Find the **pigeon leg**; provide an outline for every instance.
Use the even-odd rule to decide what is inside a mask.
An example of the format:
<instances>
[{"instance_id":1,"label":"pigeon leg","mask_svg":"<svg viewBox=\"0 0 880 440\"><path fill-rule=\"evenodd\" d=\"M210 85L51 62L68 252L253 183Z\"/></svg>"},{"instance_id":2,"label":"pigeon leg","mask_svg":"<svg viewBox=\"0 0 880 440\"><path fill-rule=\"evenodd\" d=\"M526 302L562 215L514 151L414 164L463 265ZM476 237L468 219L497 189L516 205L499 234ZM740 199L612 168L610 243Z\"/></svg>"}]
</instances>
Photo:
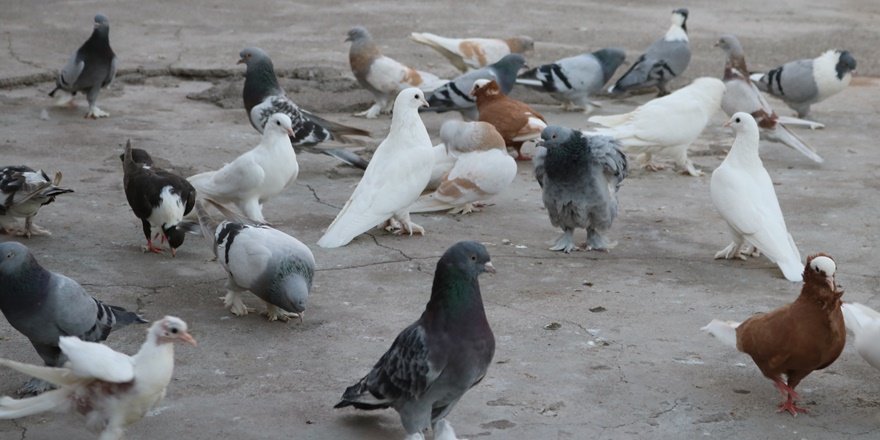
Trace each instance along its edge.
<instances>
[{"instance_id":1,"label":"pigeon leg","mask_svg":"<svg viewBox=\"0 0 880 440\"><path fill-rule=\"evenodd\" d=\"M662 97L668 95L670 92L667 90L665 82L662 82L657 85L658 91L657 97Z\"/></svg>"},{"instance_id":2,"label":"pigeon leg","mask_svg":"<svg viewBox=\"0 0 880 440\"><path fill-rule=\"evenodd\" d=\"M726 247L720 251L715 254L715 259L732 259L737 258L745 261L747 257L742 252L743 247L742 243L735 240Z\"/></svg>"},{"instance_id":3,"label":"pigeon leg","mask_svg":"<svg viewBox=\"0 0 880 440\"><path fill-rule=\"evenodd\" d=\"M704 175L703 172L696 169L692 161L687 156L689 145L680 145L673 149L676 165L684 171L681 171L694 177L699 177Z\"/></svg>"},{"instance_id":4,"label":"pigeon leg","mask_svg":"<svg viewBox=\"0 0 880 440\"><path fill-rule=\"evenodd\" d=\"M159 254L164 252L164 250L154 245L152 240L148 238L147 240L147 244L144 248L144 252L150 252Z\"/></svg>"},{"instance_id":5,"label":"pigeon leg","mask_svg":"<svg viewBox=\"0 0 880 440\"><path fill-rule=\"evenodd\" d=\"M587 228L587 243L586 250L590 250L604 252L608 252L611 247L606 241L602 235L596 230L592 228Z\"/></svg>"},{"instance_id":6,"label":"pigeon leg","mask_svg":"<svg viewBox=\"0 0 880 440\"><path fill-rule=\"evenodd\" d=\"M388 232L394 233L402 228L401 223L393 217L387 220L381 227Z\"/></svg>"},{"instance_id":7,"label":"pigeon leg","mask_svg":"<svg viewBox=\"0 0 880 440\"><path fill-rule=\"evenodd\" d=\"M97 98L100 91L101 84L96 84L92 87L91 87L87 93L87 98L89 105L89 110L85 116L85 118L89 119L93 119L104 118L110 116L109 114L101 110L97 107Z\"/></svg>"},{"instance_id":8,"label":"pigeon leg","mask_svg":"<svg viewBox=\"0 0 880 440\"><path fill-rule=\"evenodd\" d=\"M55 92L57 95L53 104L53 105L57 107L67 107L72 108L76 106L73 101L74 95L60 89Z\"/></svg>"},{"instance_id":9,"label":"pigeon leg","mask_svg":"<svg viewBox=\"0 0 880 440\"><path fill-rule=\"evenodd\" d=\"M434 435L434 440L466 440L464 439L458 439L450 423L443 418L435 423L433 427Z\"/></svg>"},{"instance_id":10,"label":"pigeon leg","mask_svg":"<svg viewBox=\"0 0 880 440\"><path fill-rule=\"evenodd\" d=\"M652 153L646 152L639 156L639 160L641 164L641 167L649 171L653 171L654 172L663 170L667 167L661 164L657 164L652 162Z\"/></svg>"},{"instance_id":11,"label":"pigeon leg","mask_svg":"<svg viewBox=\"0 0 880 440\"><path fill-rule=\"evenodd\" d=\"M254 198L249 199L238 205L244 215L249 219L259 224L265 224L265 219L262 214L261 206L258 199Z\"/></svg>"},{"instance_id":12,"label":"pigeon leg","mask_svg":"<svg viewBox=\"0 0 880 440\"><path fill-rule=\"evenodd\" d=\"M265 314L270 322L275 321L279 321L288 322L292 318L299 318L301 323L303 319L303 313L288 312L278 307L266 302L266 310Z\"/></svg>"},{"instance_id":13,"label":"pigeon leg","mask_svg":"<svg viewBox=\"0 0 880 440\"><path fill-rule=\"evenodd\" d=\"M394 215L400 222L403 228L394 233L399 235L403 233L407 233L411 236L415 233L424 236L425 232L424 228L417 224L411 221L410 216L408 212L402 212Z\"/></svg>"},{"instance_id":14,"label":"pigeon leg","mask_svg":"<svg viewBox=\"0 0 880 440\"><path fill-rule=\"evenodd\" d=\"M247 307L244 303L239 292L229 288L229 283L227 283L227 295L224 297L220 297L223 301L226 308L233 314L237 316L243 316L251 312L255 311L255 309Z\"/></svg>"},{"instance_id":15,"label":"pigeon leg","mask_svg":"<svg viewBox=\"0 0 880 440\"><path fill-rule=\"evenodd\" d=\"M549 248L549 250L558 251L562 251L566 253L569 253L576 248L573 238L573 229L565 229L563 234L558 238L553 246Z\"/></svg>"}]
</instances>

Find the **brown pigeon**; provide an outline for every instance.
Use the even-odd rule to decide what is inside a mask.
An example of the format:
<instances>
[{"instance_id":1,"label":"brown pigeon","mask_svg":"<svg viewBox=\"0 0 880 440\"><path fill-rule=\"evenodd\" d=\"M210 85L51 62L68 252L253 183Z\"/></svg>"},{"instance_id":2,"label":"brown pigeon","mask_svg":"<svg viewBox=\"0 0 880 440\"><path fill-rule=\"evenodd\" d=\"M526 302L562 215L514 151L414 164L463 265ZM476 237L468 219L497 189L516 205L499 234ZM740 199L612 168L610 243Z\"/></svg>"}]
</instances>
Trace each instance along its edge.
<instances>
[{"instance_id":1,"label":"brown pigeon","mask_svg":"<svg viewBox=\"0 0 880 440\"><path fill-rule=\"evenodd\" d=\"M531 160L531 158L523 154L520 150L525 141L536 140L540 137L541 133L547 126L545 118L526 104L520 101L510 98L503 94L497 82L493 80L480 79L475 81L470 93L475 98L479 112L479 121L487 122L493 125L502 136L507 146L515 149L518 153L517 160Z\"/></svg>"}]
</instances>

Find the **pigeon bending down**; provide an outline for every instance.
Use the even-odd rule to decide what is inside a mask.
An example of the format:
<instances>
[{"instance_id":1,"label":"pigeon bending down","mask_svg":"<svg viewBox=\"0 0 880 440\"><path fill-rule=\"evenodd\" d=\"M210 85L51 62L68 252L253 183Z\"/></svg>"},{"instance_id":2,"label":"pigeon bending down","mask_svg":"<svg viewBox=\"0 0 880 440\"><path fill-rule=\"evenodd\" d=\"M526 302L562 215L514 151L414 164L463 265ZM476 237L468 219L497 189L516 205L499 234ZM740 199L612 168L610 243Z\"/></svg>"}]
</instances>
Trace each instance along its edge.
<instances>
[{"instance_id":1,"label":"pigeon bending down","mask_svg":"<svg viewBox=\"0 0 880 440\"><path fill-rule=\"evenodd\" d=\"M436 190L428 194L422 195L409 209L411 213L429 212L447 210L449 214L467 214L479 209L474 205L478 202L486 200L500 193L511 184L517 174L517 166L514 160L507 152L504 140L491 124L484 122L466 122L449 120L441 128L441 139L445 131L455 130L458 135L473 136L478 138L472 138L465 142L461 142L454 138L450 139L448 143L435 146L435 152L438 147L448 150L448 154L454 161L450 170L444 174ZM457 150L457 145L464 145L465 149Z\"/></svg>"},{"instance_id":2,"label":"pigeon bending down","mask_svg":"<svg viewBox=\"0 0 880 440\"><path fill-rule=\"evenodd\" d=\"M426 189L432 190L438 187L448 172L452 170L459 155L465 153L483 149L487 146L506 145L503 139L492 124L481 122L467 122L454 119L449 119L442 124L439 132L441 143L433 147L435 160L430 181Z\"/></svg>"},{"instance_id":3,"label":"pigeon bending down","mask_svg":"<svg viewBox=\"0 0 880 440\"><path fill-rule=\"evenodd\" d=\"M557 126L549 126L541 134L542 142L533 160L535 176L543 191L543 201L553 226L563 228L563 233L550 249L569 253L576 248L573 237L574 228L583 228L587 230L587 250L607 251L610 247L602 234L610 228L618 212L617 192L627 173L626 155L619 150L619 144L611 138L604 136L586 136L579 131Z\"/></svg>"},{"instance_id":4,"label":"pigeon bending down","mask_svg":"<svg viewBox=\"0 0 880 440\"><path fill-rule=\"evenodd\" d=\"M161 320L154 322L148 331L147 339L136 354L132 356L117 352L102 344L84 341L74 336L61 336L58 345L68 360L63 367L45 367L21 363L6 359L0 359L1 365L53 384L58 388L38 396L18 400L8 397L0 397L0 419L14 419L50 411L61 412L77 412L85 417L87 428L100 433L99 440L118 440L122 438L126 427L139 421L163 399L172 376L174 364L174 342L185 342L196 346L196 341L188 332L187 324L177 317L167 316Z\"/></svg>"},{"instance_id":5,"label":"pigeon bending down","mask_svg":"<svg viewBox=\"0 0 880 440\"><path fill-rule=\"evenodd\" d=\"M555 100L562 102L563 110L576 110L580 109L587 114L593 110L594 106L589 97L599 91L611 78L625 59L625 53L622 49L606 48L591 53L587 53L559 60L554 63L542 65L525 72L518 77L516 83L538 91L549 93Z\"/></svg>"},{"instance_id":6,"label":"pigeon bending down","mask_svg":"<svg viewBox=\"0 0 880 440\"><path fill-rule=\"evenodd\" d=\"M663 96L669 93L666 86L668 82L682 74L687 67L691 58L686 23L689 14L688 9L682 8L672 11L672 24L664 37L654 42L638 59L622 77L608 91L612 93L621 93L632 90L656 86L658 90L658 96Z\"/></svg>"},{"instance_id":7,"label":"pigeon bending down","mask_svg":"<svg viewBox=\"0 0 880 440\"><path fill-rule=\"evenodd\" d=\"M290 142L293 131L290 118L285 113L276 113L270 117L259 144L251 150L241 155L231 162L224 165L220 170L201 173L190 177L189 181L201 197L208 198L221 204L234 203L248 219L258 223L265 223L262 211L262 205L271 198L279 194L296 180L299 170L295 152Z\"/></svg>"},{"instance_id":8,"label":"pigeon bending down","mask_svg":"<svg viewBox=\"0 0 880 440\"><path fill-rule=\"evenodd\" d=\"M733 236L733 242L715 255L716 260L737 258L745 260L748 256L758 256L762 253L779 266L787 280L800 283L802 265L799 251L787 229L771 178L764 167L759 155L759 139L757 122L749 115L741 112L736 114L724 125L733 127L736 138L725 160L712 174L710 185L711 198L716 208L727 223Z\"/></svg>"},{"instance_id":9,"label":"pigeon bending down","mask_svg":"<svg viewBox=\"0 0 880 440\"><path fill-rule=\"evenodd\" d=\"M456 440L456 435L446 418L461 396L484 378L494 354L495 339L486 316L477 277L483 272L496 273L485 246L472 241L463 241L454 245L444 253L437 265L430 299L421 317L398 335L391 347L361 380L346 389L336 408L351 406L363 410L393 408L398 412L407 435L405 440L424 440L424 431L431 427L437 440Z\"/></svg>"},{"instance_id":10,"label":"pigeon bending down","mask_svg":"<svg viewBox=\"0 0 880 440\"><path fill-rule=\"evenodd\" d=\"M721 36L715 46L721 48L727 56L723 78L726 88L720 107L730 116L738 112L748 113L754 117L760 129L761 138L775 142L779 142L797 151L814 161L819 163L824 162L822 158L784 125L762 94L749 78L743 48L736 37L730 34ZM786 117L787 123L808 126L812 128L820 128L824 125L809 121Z\"/></svg>"},{"instance_id":11,"label":"pigeon bending down","mask_svg":"<svg viewBox=\"0 0 880 440\"><path fill-rule=\"evenodd\" d=\"M455 78L432 92L427 99L430 107L424 110L439 113L451 111L459 111L466 120L477 120L479 116L475 99L470 93L475 82L480 79L495 80L500 87L502 93L509 94L515 84L517 74L524 65L525 59L521 54L509 54L489 66L465 73Z\"/></svg>"},{"instance_id":12,"label":"pigeon bending down","mask_svg":"<svg viewBox=\"0 0 880 440\"><path fill-rule=\"evenodd\" d=\"M853 333L854 337L854 345L858 353L862 356L865 361L876 369L880 369L880 313L862 304L856 303L843 303L842 310L847 330Z\"/></svg>"},{"instance_id":13,"label":"pigeon bending down","mask_svg":"<svg viewBox=\"0 0 880 440\"><path fill-rule=\"evenodd\" d=\"M59 187L62 175L60 171L56 171L53 181L43 170L37 170L21 165L0 167L0 222L0 232L29 237L33 235L52 235L49 231L36 225L33 220L41 207L54 201L57 195L74 192L73 190ZM25 229L18 227L15 218L25 218Z\"/></svg>"},{"instance_id":14,"label":"pigeon bending down","mask_svg":"<svg viewBox=\"0 0 880 440\"><path fill-rule=\"evenodd\" d=\"M139 315L119 307L106 305L91 296L75 281L60 274L48 271L39 264L26 246L16 242L0 243L0 310L12 326L27 337L47 366L61 367L67 358L59 349L58 341L60 336L76 336L86 341L97 342L105 340L111 331L133 323L147 323ZM34 394L44 391L50 387L47 383L34 379L17 392L21 394Z\"/></svg>"},{"instance_id":15,"label":"pigeon bending down","mask_svg":"<svg viewBox=\"0 0 880 440\"><path fill-rule=\"evenodd\" d=\"M349 54L349 58L351 69L359 84L373 94L375 98L375 102L368 110L354 114L357 116L363 116L369 119L375 118L382 112L388 112L389 102L399 91L409 87L417 87L424 91L429 92L448 82L430 73L416 70L402 64L395 60L383 55L367 30L360 25L349 30L346 40L352 42Z\"/></svg>"},{"instance_id":16,"label":"pigeon bending down","mask_svg":"<svg viewBox=\"0 0 880 440\"><path fill-rule=\"evenodd\" d=\"M200 200L196 208L203 235L213 241L212 249L216 258L228 275L226 296L221 298L229 311L236 316L242 316L254 310L245 305L241 297L243 292L249 291L261 299L266 305L266 315L269 321L286 321L294 317L302 320L312 285L315 268L315 259L309 248L294 237L267 226L252 225L236 221L224 221L218 224L208 214ZM217 206L227 215L232 214Z\"/></svg>"},{"instance_id":17,"label":"pigeon bending down","mask_svg":"<svg viewBox=\"0 0 880 440\"><path fill-rule=\"evenodd\" d=\"M849 51L830 50L814 59L806 59L789 62L766 73L755 74L750 77L761 90L781 99L792 109L796 111L799 119L809 115L811 105L822 101L840 92L848 86L856 69L856 61Z\"/></svg>"},{"instance_id":18,"label":"pigeon bending down","mask_svg":"<svg viewBox=\"0 0 880 440\"><path fill-rule=\"evenodd\" d=\"M663 170L663 166L652 163L651 159L653 154L660 153L671 155L674 159L677 166L683 169L692 176L700 176L704 173L696 169L687 155L689 146L699 137L713 115L719 108L725 89L724 84L716 78L704 77L695 80L689 85L661 98L656 98L646 103L627 114L608 116L592 116L589 121L608 127L595 130L593 134L600 134L610 136L618 140L626 152L644 154L644 166L650 170Z\"/></svg>"},{"instance_id":19,"label":"pigeon bending down","mask_svg":"<svg viewBox=\"0 0 880 440\"><path fill-rule=\"evenodd\" d=\"M259 48L246 48L240 52L239 64L243 63L247 66L243 91L243 100L251 125L261 133L272 115L276 113L283 113L291 119L293 132L290 136L292 145L312 153L323 153L365 170L367 162L354 153L344 149L318 149L315 145L330 139L343 143L351 142L350 136L359 136L370 137L370 132L325 120L299 107L287 96L278 83L273 64L268 55Z\"/></svg>"},{"instance_id":20,"label":"pigeon bending down","mask_svg":"<svg viewBox=\"0 0 880 440\"><path fill-rule=\"evenodd\" d=\"M117 58L110 46L109 39L109 20L103 14L97 14L94 19L94 30L90 37L77 51L73 53L56 78L56 87L48 95L54 97L57 92L62 91L56 101L57 106L72 105L73 96L80 91L86 93L89 109L85 117L93 119L106 117L110 115L97 107L97 98L101 89L107 86L114 80L117 69Z\"/></svg>"},{"instance_id":21,"label":"pigeon bending down","mask_svg":"<svg viewBox=\"0 0 880 440\"><path fill-rule=\"evenodd\" d=\"M144 150L132 148L129 139L123 154L124 188L127 200L136 216L141 220L144 235L147 241L146 252L162 253L162 249L152 243L152 227L158 228L157 237L161 237L162 242L168 242L172 257L176 255L176 249L182 245L187 231L180 225L184 217L193 210L197 192L187 179L167 171L154 167L151 156Z\"/></svg>"},{"instance_id":22,"label":"pigeon bending down","mask_svg":"<svg viewBox=\"0 0 880 440\"><path fill-rule=\"evenodd\" d=\"M826 368L836 360L844 348L846 333L841 305L842 290L838 290L835 280L836 265L832 258L822 253L808 257L803 273L804 283L799 297L793 302L767 313L756 314L740 324L714 320L702 329L711 335L749 355L764 375L774 383L785 399L779 406L777 412L787 411L794 416L807 410L794 404L799 398L794 388L812 371Z\"/></svg>"},{"instance_id":23,"label":"pigeon bending down","mask_svg":"<svg viewBox=\"0 0 880 440\"><path fill-rule=\"evenodd\" d=\"M534 49L534 42L532 38L523 36L504 39L474 38L461 39L444 37L429 33L411 33L411 39L415 42L426 45L436 50L462 72L466 72L472 69L480 69L499 60L505 56L512 53L524 54Z\"/></svg>"},{"instance_id":24,"label":"pigeon bending down","mask_svg":"<svg viewBox=\"0 0 880 440\"><path fill-rule=\"evenodd\" d=\"M543 129L547 127L546 121L542 115L523 102L508 97L502 93L497 82L493 80L480 79L475 82L470 93L476 100L480 121L492 124L501 135L507 145L516 150L517 154L517 160L532 160L527 156L522 152L522 147L525 142L535 140L539 138Z\"/></svg>"},{"instance_id":25,"label":"pigeon bending down","mask_svg":"<svg viewBox=\"0 0 880 440\"><path fill-rule=\"evenodd\" d=\"M353 193L317 244L325 248L343 247L356 237L384 222L390 222L393 229L394 223L399 222L403 232L411 235L415 232L424 235L424 229L410 220L409 208L417 199L430 180L434 159L433 147L430 138L418 112L418 108L429 105L424 98L424 92L416 88L410 88L400 92L395 101L390 132L377 148L368 167Z\"/></svg>"}]
</instances>

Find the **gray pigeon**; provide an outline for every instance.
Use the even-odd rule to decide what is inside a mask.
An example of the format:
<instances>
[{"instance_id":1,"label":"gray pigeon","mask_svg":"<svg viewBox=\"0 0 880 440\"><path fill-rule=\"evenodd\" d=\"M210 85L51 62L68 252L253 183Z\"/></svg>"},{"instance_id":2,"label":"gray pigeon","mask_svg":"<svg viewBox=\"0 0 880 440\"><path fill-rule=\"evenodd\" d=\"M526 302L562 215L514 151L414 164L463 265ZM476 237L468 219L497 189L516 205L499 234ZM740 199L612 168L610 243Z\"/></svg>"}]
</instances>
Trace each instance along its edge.
<instances>
[{"instance_id":1,"label":"gray pigeon","mask_svg":"<svg viewBox=\"0 0 880 440\"><path fill-rule=\"evenodd\" d=\"M535 176L543 190L543 201L553 226L561 227L564 232L550 249L568 253L575 248L573 233L575 228L585 228L587 232L587 250L607 251L610 247L601 234L610 228L618 210L617 192L627 173L627 162L625 154L620 151L618 142L608 136L586 136L579 131L559 126L548 126L541 134L542 142L533 159Z\"/></svg>"},{"instance_id":2,"label":"gray pigeon","mask_svg":"<svg viewBox=\"0 0 880 440\"><path fill-rule=\"evenodd\" d=\"M203 235L212 240L212 249L216 258L229 276L226 284L227 294L223 298L224 304L235 316L242 316L254 310L245 305L241 298L242 292L249 291L265 302L267 318L271 321L287 321L294 316L302 319L312 285L315 268L315 259L309 248L294 237L267 226L258 226L236 221L224 221L218 224L212 220L201 201L196 201L196 208ZM229 218L235 215L217 204L212 204Z\"/></svg>"},{"instance_id":3,"label":"gray pigeon","mask_svg":"<svg viewBox=\"0 0 880 440\"><path fill-rule=\"evenodd\" d=\"M266 123L274 113L284 113L291 119L294 133L290 138L293 146L310 152L327 154L344 162L365 170L368 162L352 152L344 149L318 149L315 145L330 139L343 143L351 142L350 136L371 136L368 131L363 130L328 121L300 108L289 98L285 95L278 82L271 59L264 51L258 48L246 48L240 52L239 64L247 64L243 93L243 101L252 126L261 133Z\"/></svg>"},{"instance_id":4,"label":"gray pigeon","mask_svg":"<svg viewBox=\"0 0 880 440\"><path fill-rule=\"evenodd\" d=\"M517 83L536 90L550 93L553 98L562 102L564 109L583 109L584 113L590 113L593 109L593 104L589 99L591 95L599 91L608 82L625 59L625 52L621 49L607 48L592 52L562 59L550 64L543 65L525 72L518 77Z\"/></svg>"},{"instance_id":5,"label":"gray pigeon","mask_svg":"<svg viewBox=\"0 0 880 440\"><path fill-rule=\"evenodd\" d=\"M495 340L486 316L477 277L484 272L496 273L485 246L473 241L461 241L449 248L440 259L436 268L430 300L420 318L401 332L387 351L368 374L355 384L347 388L336 408L351 406L363 410L393 408L398 412L407 435L406 440L424 440L423 432L432 426L435 439L455 439L454 431L445 418L464 393L484 379L494 354Z\"/></svg>"},{"instance_id":6,"label":"gray pigeon","mask_svg":"<svg viewBox=\"0 0 880 440\"><path fill-rule=\"evenodd\" d=\"M72 104L73 95L83 90L86 94L90 109L84 117L94 119L106 117L110 115L97 107L97 98L101 88L108 86L114 80L117 69L117 58L110 46L109 39L109 20L103 14L97 14L94 19L94 30L90 37L71 57L59 73L56 79L56 87L48 95L54 97L59 90L66 92L56 100L56 105L60 106Z\"/></svg>"},{"instance_id":7,"label":"gray pigeon","mask_svg":"<svg viewBox=\"0 0 880 440\"><path fill-rule=\"evenodd\" d=\"M429 107L419 110L441 113L454 110L460 112L465 119L473 121L479 119L479 113L476 106L476 100L470 93L476 80L481 79L495 80L501 88L503 94L508 95L511 91L516 81L517 72L525 65L525 58L519 54L508 54L492 65L460 75L442 86L434 90L428 98Z\"/></svg>"},{"instance_id":8,"label":"gray pigeon","mask_svg":"<svg viewBox=\"0 0 880 440\"><path fill-rule=\"evenodd\" d=\"M856 69L856 59L847 51L829 50L814 59L803 59L787 63L764 74L760 73L750 76L759 89L781 99L791 108L796 111L799 118L805 117L810 113L810 106L838 93L848 86Z\"/></svg>"},{"instance_id":9,"label":"gray pigeon","mask_svg":"<svg viewBox=\"0 0 880 440\"><path fill-rule=\"evenodd\" d=\"M147 323L139 315L119 307L106 305L91 296L75 281L63 275L48 271L39 264L26 246L16 242L0 243L0 310L12 326L27 337L47 366L61 368L67 359L58 347L59 336L75 336L85 341L96 342L104 341L112 330L134 323ZM47 382L33 379L19 390L19 394L36 394L51 388Z\"/></svg>"},{"instance_id":10,"label":"gray pigeon","mask_svg":"<svg viewBox=\"0 0 880 440\"><path fill-rule=\"evenodd\" d=\"M666 86L669 81L681 75L688 66L691 56L686 25L689 12L686 8L673 10L672 17L672 24L664 37L654 42L647 50L608 91L614 93L621 93L631 90L655 86L659 89L658 96L663 96L669 93Z\"/></svg>"},{"instance_id":11,"label":"gray pigeon","mask_svg":"<svg viewBox=\"0 0 880 440\"><path fill-rule=\"evenodd\" d=\"M0 167L0 232L25 236L29 238L33 235L52 235L49 231L38 226L34 222L34 218L41 207L54 201L57 195L73 192L73 190L59 187L61 176L60 171L56 173L53 180L42 170L37 171L25 165ZM25 217L25 229L18 228L14 219Z\"/></svg>"}]
</instances>

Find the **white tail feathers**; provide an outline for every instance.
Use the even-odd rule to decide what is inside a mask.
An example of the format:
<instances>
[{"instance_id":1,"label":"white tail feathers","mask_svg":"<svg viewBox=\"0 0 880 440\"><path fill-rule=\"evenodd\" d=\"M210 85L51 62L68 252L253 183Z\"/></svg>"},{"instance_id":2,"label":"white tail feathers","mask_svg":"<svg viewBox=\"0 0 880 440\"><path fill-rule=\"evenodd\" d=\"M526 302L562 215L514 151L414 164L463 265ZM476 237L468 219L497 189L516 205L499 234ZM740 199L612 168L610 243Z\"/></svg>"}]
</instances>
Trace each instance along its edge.
<instances>
[{"instance_id":1,"label":"white tail feathers","mask_svg":"<svg viewBox=\"0 0 880 440\"><path fill-rule=\"evenodd\" d=\"M820 129L825 128L825 125L814 121L787 116L783 116L779 115L777 121L777 122L788 126L800 126L810 128L811 130L816 129Z\"/></svg>"},{"instance_id":2,"label":"white tail feathers","mask_svg":"<svg viewBox=\"0 0 880 440\"><path fill-rule=\"evenodd\" d=\"M817 163L823 163L824 161L813 149L804 143L801 139L782 124L777 124L776 128L770 133L766 133L771 140L776 140L797 151Z\"/></svg>"},{"instance_id":3,"label":"white tail feathers","mask_svg":"<svg viewBox=\"0 0 880 440\"><path fill-rule=\"evenodd\" d=\"M762 73L756 73L749 76L750 80L754 82L760 82L764 76L766 74Z\"/></svg>"},{"instance_id":4,"label":"white tail feathers","mask_svg":"<svg viewBox=\"0 0 880 440\"><path fill-rule=\"evenodd\" d=\"M65 410L69 402L68 397L72 389L59 389L45 392L37 396L18 400L8 397L4 397L0 398L0 419L13 419L37 414L54 410Z\"/></svg>"},{"instance_id":5,"label":"white tail feathers","mask_svg":"<svg viewBox=\"0 0 880 440\"><path fill-rule=\"evenodd\" d=\"M737 348L736 328L741 324L739 322L729 321L724 321L713 319L709 324L701 328L701 330L720 340L724 344L734 348Z\"/></svg>"},{"instance_id":6,"label":"white tail feathers","mask_svg":"<svg viewBox=\"0 0 880 440\"><path fill-rule=\"evenodd\" d=\"M880 369L880 313L868 307L858 303L845 303L841 306L843 313L846 327L854 336L854 345L857 351L866 361L875 368Z\"/></svg>"},{"instance_id":7,"label":"white tail feathers","mask_svg":"<svg viewBox=\"0 0 880 440\"><path fill-rule=\"evenodd\" d=\"M22 363L6 359L0 358L0 366L4 366L38 379L40 379L58 386L63 386L72 384L77 382L81 379L73 375L69 369L34 365Z\"/></svg>"},{"instance_id":8,"label":"white tail feathers","mask_svg":"<svg viewBox=\"0 0 880 440\"><path fill-rule=\"evenodd\" d=\"M516 80L516 84L517 84L534 87L543 87L543 83L541 81L533 79L521 78L517 78Z\"/></svg>"},{"instance_id":9,"label":"white tail feathers","mask_svg":"<svg viewBox=\"0 0 880 440\"><path fill-rule=\"evenodd\" d=\"M880 322L880 313L866 306L859 303L843 303L842 308L846 327L851 333L858 334L861 330L861 329L873 322Z\"/></svg>"}]
</instances>

